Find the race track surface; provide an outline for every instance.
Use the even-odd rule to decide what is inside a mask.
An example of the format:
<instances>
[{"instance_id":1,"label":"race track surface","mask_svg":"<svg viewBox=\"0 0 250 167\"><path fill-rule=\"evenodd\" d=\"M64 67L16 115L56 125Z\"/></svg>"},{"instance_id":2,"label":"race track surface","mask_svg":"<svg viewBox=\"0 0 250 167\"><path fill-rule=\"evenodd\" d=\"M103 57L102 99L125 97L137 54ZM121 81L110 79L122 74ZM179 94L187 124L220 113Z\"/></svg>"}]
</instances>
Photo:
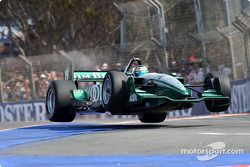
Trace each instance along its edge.
<instances>
[{"instance_id":1,"label":"race track surface","mask_svg":"<svg viewBox=\"0 0 250 167\"><path fill-rule=\"evenodd\" d=\"M145 124L141 123L135 119L116 119L94 120L80 120L70 123L32 122L16 123L0 123L0 167L25 166L120 166L181 166L246 166L250 165L250 114L234 115L199 117L180 119L168 119L164 122L159 124ZM236 154L232 155L226 154L212 155L208 156L208 160L204 160L204 155L202 155L203 160L199 159L200 155L194 154L188 155L182 154L182 149L191 150L201 150L214 143L224 144L226 150L243 150L244 154Z\"/></svg>"}]
</instances>

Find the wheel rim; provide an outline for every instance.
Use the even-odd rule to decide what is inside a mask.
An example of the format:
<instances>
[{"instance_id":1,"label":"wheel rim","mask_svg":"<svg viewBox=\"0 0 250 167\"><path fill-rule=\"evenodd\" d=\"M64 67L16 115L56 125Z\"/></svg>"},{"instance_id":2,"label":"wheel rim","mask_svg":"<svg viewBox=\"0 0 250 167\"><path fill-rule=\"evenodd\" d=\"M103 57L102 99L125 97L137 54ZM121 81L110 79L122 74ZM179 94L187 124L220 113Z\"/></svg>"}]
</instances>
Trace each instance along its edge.
<instances>
[{"instance_id":1,"label":"wheel rim","mask_svg":"<svg viewBox=\"0 0 250 167\"><path fill-rule=\"evenodd\" d=\"M55 93L53 89L49 89L48 94L46 101L47 107L49 114L53 114L54 113L55 105Z\"/></svg>"},{"instance_id":2,"label":"wheel rim","mask_svg":"<svg viewBox=\"0 0 250 167\"><path fill-rule=\"evenodd\" d=\"M110 77L107 77L104 82L103 87L103 92L102 93L103 97L101 98L103 98L103 102L105 105L109 103L111 96L111 82Z\"/></svg>"}]
</instances>

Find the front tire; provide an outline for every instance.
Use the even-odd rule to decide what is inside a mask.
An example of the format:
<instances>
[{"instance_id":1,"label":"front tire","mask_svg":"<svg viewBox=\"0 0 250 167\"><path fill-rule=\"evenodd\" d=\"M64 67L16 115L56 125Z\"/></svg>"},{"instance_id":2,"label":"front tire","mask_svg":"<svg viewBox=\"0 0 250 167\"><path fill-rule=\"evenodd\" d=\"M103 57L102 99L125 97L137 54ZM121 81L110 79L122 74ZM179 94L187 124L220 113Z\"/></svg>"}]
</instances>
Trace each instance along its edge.
<instances>
[{"instance_id":1,"label":"front tire","mask_svg":"<svg viewBox=\"0 0 250 167\"><path fill-rule=\"evenodd\" d=\"M223 100L205 100L205 102L207 109L211 112L221 112L225 111L229 108L231 100L231 89L230 82L228 76L222 73L208 73L204 81L204 90L213 89L221 95L229 97L229 99Z\"/></svg>"},{"instance_id":2,"label":"front tire","mask_svg":"<svg viewBox=\"0 0 250 167\"><path fill-rule=\"evenodd\" d=\"M154 114L150 113L146 113L138 115L138 118L141 122L146 123L158 123L162 122L166 119L167 113L152 113Z\"/></svg>"},{"instance_id":3,"label":"front tire","mask_svg":"<svg viewBox=\"0 0 250 167\"><path fill-rule=\"evenodd\" d=\"M57 122L69 122L73 121L76 115L77 114L72 111L72 107L71 96L70 91L77 88L76 87L75 85L72 81L59 80L55 81L52 81L49 86L46 97L46 113L50 121Z\"/></svg>"}]
</instances>

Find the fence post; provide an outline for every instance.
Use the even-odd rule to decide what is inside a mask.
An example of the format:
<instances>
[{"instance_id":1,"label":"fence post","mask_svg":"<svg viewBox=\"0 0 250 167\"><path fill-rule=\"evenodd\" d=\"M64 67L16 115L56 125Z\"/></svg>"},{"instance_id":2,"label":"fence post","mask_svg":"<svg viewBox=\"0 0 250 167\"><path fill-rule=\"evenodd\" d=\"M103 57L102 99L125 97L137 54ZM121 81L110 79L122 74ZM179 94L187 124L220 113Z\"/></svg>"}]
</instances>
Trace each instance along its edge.
<instances>
[{"instance_id":1,"label":"fence post","mask_svg":"<svg viewBox=\"0 0 250 167\"><path fill-rule=\"evenodd\" d=\"M71 63L68 70L69 70L68 73L69 73L68 76L67 80L72 80L73 79L73 75L72 77L75 67L74 66L74 62L72 58L69 54L62 50L59 50L59 54L61 55L67 60Z\"/></svg>"},{"instance_id":2,"label":"fence post","mask_svg":"<svg viewBox=\"0 0 250 167\"><path fill-rule=\"evenodd\" d=\"M0 103L4 102L3 91L2 77L2 71L0 67Z\"/></svg>"},{"instance_id":3,"label":"fence post","mask_svg":"<svg viewBox=\"0 0 250 167\"><path fill-rule=\"evenodd\" d=\"M29 77L29 79L31 82L31 94L32 100L34 100L36 96L35 87L35 83L33 77L33 67L32 62L28 60L25 56L21 55L18 56L29 66L30 70Z\"/></svg>"},{"instance_id":4,"label":"fence post","mask_svg":"<svg viewBox=\"0 0 250 167\"><path fill-rule=\"evenodd\" d=\"M163 72L167 73L169 72L168 55L166 48L166 42L167 44L166 37L166 30L164 13L164 9L162 4L157 0L148 0L148 2L156 8L157 12L157 14L159 22L159 37L160 41L157 40L153 38L152 41L156 43L161 49L163 53L163 57L164 56L162 60L163 60Z\"/></svg>"},{"instance_id":5,"label":"fence post","mask_svg":"<svg viewBox=\"0 0 250 167\"><path fill-rule=\"evenodd\" d=\"M205 75L207 72L207 63L206 46L204 36L205 31L204 30L204 23L203 23L201 7L200 0L193 0L195 11L197 26L197 30L199 35L199 39L197 39L201 42L202 52L202 60L204 61L202 61L204 73Z\"/></svg>"},{"instance_id":6,"label":"fence post","mask_svg":"<svg viewBox=\"0 0 250 167\"><path fill-rule=\"evenodd\" d=\"M125 13L122 17L122 18L120 22L120 35L121 33L120 38L120 47L119 60L120 64L121 62L123 63L125 59L124 58L125 54L124 54L125 52L126 38L125 34L126 30L126 22L125 24L126 20L126 15Z\"/></svg>"},{"instance_id":7,"label":"fence post","mask_svg":"<svg viewBox=\"0 0 250 167\"><path fill-rule=\"evenodd\" d=\"M237 79L237 76L235 64L235 58L233 48L233 43L232 36L231 32L232 33L230 29L229 34L223 33L220 28L217 27L216 29L218 33L222 35L222 37L226 38L224 39L228 41L229 47L228 49L229 53L229 62L231 62L232 66L232 75L233 73L232 77L234 81L235 80ZM231 24L229 24L229 28L232 28Z\"/></svg>"}]
</instances>

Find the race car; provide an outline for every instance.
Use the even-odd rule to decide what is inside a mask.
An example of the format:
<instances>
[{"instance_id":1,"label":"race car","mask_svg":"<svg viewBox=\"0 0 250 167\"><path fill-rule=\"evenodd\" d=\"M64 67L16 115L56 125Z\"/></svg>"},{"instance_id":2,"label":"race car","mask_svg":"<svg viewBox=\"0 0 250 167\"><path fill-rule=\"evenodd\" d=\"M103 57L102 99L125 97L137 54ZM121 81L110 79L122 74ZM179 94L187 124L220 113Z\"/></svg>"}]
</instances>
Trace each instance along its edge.
<instances>
[{"instance_id":1,"label":"race car","mask_svg":"<svg viewBox=\"0 0 250 167\"><path fill-rule=\"evenodd\" d=\"M221 112L227 110L230 105L231 91L230 82L228 77L221 73L208 73L205 78L204 83L200 85L191 85L184 82L184 78L168 74L154 73L150 73L145 65L144 66L139 58L132 58L123 72L119 71L74 71L72 76L69 71L65 73L65 80L57 80L50 83L47 93L46 100L46 111L50 121L59 122L69 122L73 121L77 113L82 114L92 112L99 112L104 113L108 111L113 115L138 115L139 120L144 123L158 123L164 121L168 112L176 110L191 108L196 102L205 101L206 108L211 112ZM194 88L198 86L202 86L203 90L201 93ZM194 90L198 94L195 96L191 96Z\"/></svg>"}]
</instances>

